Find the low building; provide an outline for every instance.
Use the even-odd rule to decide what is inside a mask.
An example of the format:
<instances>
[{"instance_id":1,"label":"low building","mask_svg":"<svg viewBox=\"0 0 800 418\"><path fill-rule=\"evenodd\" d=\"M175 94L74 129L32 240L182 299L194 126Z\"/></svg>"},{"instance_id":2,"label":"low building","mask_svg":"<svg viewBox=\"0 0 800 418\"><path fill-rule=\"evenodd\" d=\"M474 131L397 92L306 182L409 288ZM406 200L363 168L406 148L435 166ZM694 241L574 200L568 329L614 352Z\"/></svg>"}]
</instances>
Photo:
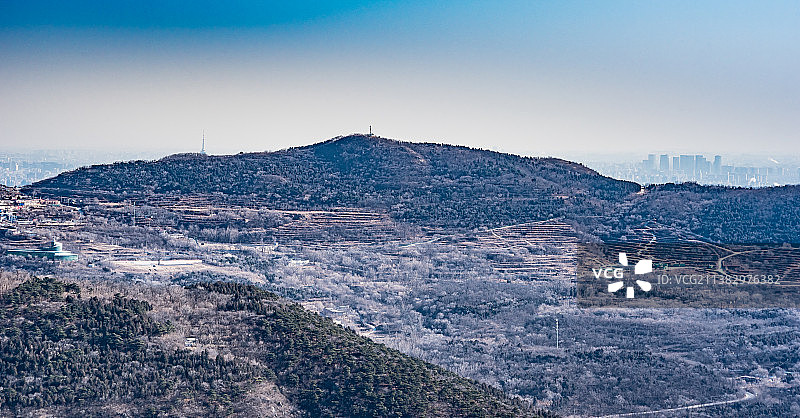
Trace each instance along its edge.
<instances>
[{"instance_id":1,"label":"low building","mask_svg":"<svg viewBox=\"0 0 800 418\"><path fill-rule=\"evenodd\" d=\"M54 240L52 242L37 249L14 249L8 250L8 254L14 254L29 257L38 257L61 261L72 261L77 259L77 254L68 251L64 251L61 243Z\"/></svg>"}]
</instances>

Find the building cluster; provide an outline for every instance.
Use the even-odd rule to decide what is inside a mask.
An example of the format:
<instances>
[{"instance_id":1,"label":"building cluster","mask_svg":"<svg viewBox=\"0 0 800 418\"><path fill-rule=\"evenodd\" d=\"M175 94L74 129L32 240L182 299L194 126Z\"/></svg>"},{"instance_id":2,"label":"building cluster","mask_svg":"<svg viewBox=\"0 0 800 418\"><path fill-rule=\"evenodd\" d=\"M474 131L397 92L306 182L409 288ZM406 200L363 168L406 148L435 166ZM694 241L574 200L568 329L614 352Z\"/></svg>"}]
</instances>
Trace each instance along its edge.
<instances>
[{"instance_id":1,"label":"building cluster","mask_svg":"<svg viewBox=\"0 0 800 418\"><path fill-rule=\"evenodd\" d=\"M75 167L62 162L50 161L45 161L18 156L4 155L0 157L0 185L14 187L28 184L57 175L62 172Z\"/></svg>"},{"instance_id":2,"label":"building cluster","mask_svg":"<svg viewBox=\"0 0 800 418\"><path fill-rule=\"evenodd\" d=\"M642 184L650 184L696 182L700 184L719 185L743 187L755 187L778 186L792 184L800 184L800 170L797 165L789 164L782 164L772 160L760 164L738 165L726 163L722 156L716 155L709 159L700 154L683 154L679 155L661 154L649 154L647 158L638 162L621 163L597 162L588 164L602 174L619 179L633 181Z\"/></svg>"},{"instance_id":3,"label":"building cluster","mask_svg":"<svg viewBox=\"0 0 800 418\"><path fill-rule=\"evenodd\" d=\"M151 153L116 151L59 150L51 150L47 151L0 152L0 185L15 187L26 185L41 180L55 176L65 171L72 170L80 167L94 164L143 159L151 159L163 156L159 153Z\"/></svg>"},{"instance_id":4,"label":"building cluster","mask_svg":"<svg viewBox=\"0 0 800 418\"><path fill-rule=\"evenodd\" d=\"M796 168L784 167L777 164L768 167L736 166L724 163L721 155L715 155L711 160L700 154L690 155L649 154L647 159L643 160L641 164L641 169L638 173L638 182L647 183L659 183L692 181L705 184L714 184L745 187L758 187L791 184L800 182L800 171Z\"/></svg>"}]
</instances>

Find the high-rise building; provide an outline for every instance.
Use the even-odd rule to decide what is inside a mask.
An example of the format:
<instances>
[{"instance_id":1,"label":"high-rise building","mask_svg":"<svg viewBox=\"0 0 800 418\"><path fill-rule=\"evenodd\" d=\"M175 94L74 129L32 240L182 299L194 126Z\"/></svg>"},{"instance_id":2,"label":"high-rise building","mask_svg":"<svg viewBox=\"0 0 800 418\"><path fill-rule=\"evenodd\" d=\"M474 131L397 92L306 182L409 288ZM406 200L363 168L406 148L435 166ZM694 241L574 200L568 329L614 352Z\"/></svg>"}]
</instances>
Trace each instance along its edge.
<instances>
[{"instance_id":1,"label":"high-rise building","mask_svg":"<svg viewBox=\"0 0 800 418\"><path fill-rule=\"evenodd\" d=\"M680 171L680 160L678 156L674 156L673 158L672 156L672 170L673 172L677 172Z\"/></svg>"},{"instance_id":2,"label":"high-rise building","mask_svg":"<svg viewBox=\"0 0 800 418\"><path fill-rule=\"evenodd\" d=\"M695 155L680 155L680 170L684 173L688 175L693 175L695 170Z\"/></svg>"},{"instance_id":3,"label":"high-rise building","mask_svg":"<svg viewBox=\"0 0 800 418\"><path fill-rule=\"evenodd\" d=\"M719 155L715 155L714 158L713 166L712 170L712 174L718 175L721 174L722 166L722 157Z\"/></svg>"},{"instance_id":4,"label":"high-rise building","mask_svg":"<svg viewBox=\"0 0 800 418\"><path fill-rule=\"evenodd\" d=\"M700 170L704 175L708 175L711 173L712 165L711 161L703 159L703 165Z\"/></svg>"},{"instance_id":5,"label":"high-rise building","mask_svg":"<svg viewBox=\"0 0 800 418\"><path fill-rule=\"evenodd\" d=\"M695 167L694 174L698 177L702 175L707 174L710 172L711 165L710 161L706 160L704 156L699 154L695 156Z\"/></svg>"},{"instance_id":6,"label":"high-rise building","mask_svg":"<svg viewBox=\"0 0 800 418\"><path fill-rule=\"evenodd\" d=\"M660 164L659 168L661 172L668 172L670 168L669 163L669 157L667 154L664 154L660 155Z\"/></svg>"}]
</instances>

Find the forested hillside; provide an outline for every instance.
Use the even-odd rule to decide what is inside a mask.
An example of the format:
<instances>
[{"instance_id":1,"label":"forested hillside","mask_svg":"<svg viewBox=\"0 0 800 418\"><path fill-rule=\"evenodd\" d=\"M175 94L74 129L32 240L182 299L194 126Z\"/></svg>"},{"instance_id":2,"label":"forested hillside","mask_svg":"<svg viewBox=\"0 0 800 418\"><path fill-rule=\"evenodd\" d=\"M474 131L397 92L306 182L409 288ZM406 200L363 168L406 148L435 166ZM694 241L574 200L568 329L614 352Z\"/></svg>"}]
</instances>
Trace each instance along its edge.
<instances>
[{"instance_id":1,"label":"forested hillside","mask_svg":"<svg viewBox=\"0 0 800 418\"><path fill-rule=\"evenodd\" d=\"M641 219L652 219L662 224L690 231L711 241L731 243L800 243L800 186L790 186L754 189L731 188L716 186L703 186L691 183L677 185L673 184L649 186L646 195L622 218L623 222L634 222Z\"/></svg>"},{"instance_id":2,"label":"forested hillside","mask_svg":"<svg viewBox=\"0 0 800 418\"><path fill-rule=\"evenodd\" d=\"M396 221L437 228L464 228L493 227L554 218L563 218L578 230L605 240L618 240L653 221L683 236L691 235L718 242L796 242L800 233L799 216L800 188L793 186L759 189L741 189L691 184L650 186L641 193L639 184L607 178L579 164L553 158L532 158L450 145L402 142L371 136L353 135L333 139L313 145L274 152L216 156L197 154L174 155L157 161L139 161L87 167L38 182L22 191L54 196L96 197L111 201L130 200L152 202L160 199L202 195L223 204L282 209L314 210L341 207L361 208L389 214Z\"/></svg>"},{"instance_id":3,"label":"forested hillside","mask_svg":"<svg viewBox=\"0 0 800 418\"><path fill-rule=\"evenodd\" d=\"M0 295L0 377L0 413L88 416L194 415L303 416L537 416L525 403L510 399L497 390L456 375L373 342L259 288L237 284L209 284L192 288L138 288L140 300L119 294L108 295L110 289L96 283L80 285L47 278L31 278ZM185 330L195 330L190 338Z\"/></svg>"},{"instance_id":4,"label":"forested hillside","mask_svg":"<svg viewBox=\"0 0 800 418\"><path fill-rule=\"evenodd\" d=\"M278 209L321 209L344 206L374 209L389 212L394 219L441 227L494 226L574 214L595 214L606 209L607 204L639 190L639 185L606 178L578 164L551 158L531 158L448 145L408 143L369 136L354 135L330 140L314 145L275 152L216 156L193 154L176 155L152 162L137 161L84 168L36 183L29 189L46 194L65 196L94 196L115 200L166 195L218 194L226 197L227 201L242 204L261 204Z\"/></svg>"}]
</instances>

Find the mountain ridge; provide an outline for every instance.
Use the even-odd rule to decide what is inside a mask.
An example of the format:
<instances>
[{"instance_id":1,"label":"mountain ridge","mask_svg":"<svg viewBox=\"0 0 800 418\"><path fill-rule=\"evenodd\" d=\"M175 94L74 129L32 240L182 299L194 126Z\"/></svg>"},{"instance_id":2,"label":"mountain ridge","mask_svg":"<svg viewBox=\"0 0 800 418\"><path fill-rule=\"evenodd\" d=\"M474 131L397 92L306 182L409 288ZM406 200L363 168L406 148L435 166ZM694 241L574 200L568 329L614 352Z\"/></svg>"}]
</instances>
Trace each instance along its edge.
<instances>
[{"instance_id":1,"label":"mountain ridge","mask_svg":"<svg viewBox=\"0 0 800 418\"><path fill-rule=\"evenodd\" d=\"M22 189L42 195L101 199L113 201L130 200L158 204L159 199L195 195L210 197L217 203L283 210L327 210L339 207L359 208L388 214L393 220L432 228L469 230L561 218L580 232L606 241L636 239L636 232L655 220L664 228L679 231L673 236L701 236L711 241L737 243L751 242L772 243L798 242L800 232L800 187L748 189L690 184L642 185L606 177L580 164L552 157L529 157L447 144L405 142L381 137L357 134L337 137L314 144L268 152L215 156L199 154L179 154L152 161L135 161L86 167L38 182Z\"/></svg>"},{"instance_id":2,"label":"mountain ridge","mask_svg":"<svg viewBox=\"0 0 800 418\"><path fill-rule=\"evenodd\" d=\"M429 143L412 143L365 135L348 135L309 145L272 152L213 156L183 154L149 162L138 161L86 167L35 183L25 189L45 195L89 197L121 200L180 194L219 194L240 200L246 199L284 209L308 210L347 206L385 211L397 220L424 224L461 227L494 226L512 222L542 220L577 211L595 213L597 208L640 190L639 184L611 179L579 164L553 158L526 157L459 146Z\"/></svg>"}]
</instances>

